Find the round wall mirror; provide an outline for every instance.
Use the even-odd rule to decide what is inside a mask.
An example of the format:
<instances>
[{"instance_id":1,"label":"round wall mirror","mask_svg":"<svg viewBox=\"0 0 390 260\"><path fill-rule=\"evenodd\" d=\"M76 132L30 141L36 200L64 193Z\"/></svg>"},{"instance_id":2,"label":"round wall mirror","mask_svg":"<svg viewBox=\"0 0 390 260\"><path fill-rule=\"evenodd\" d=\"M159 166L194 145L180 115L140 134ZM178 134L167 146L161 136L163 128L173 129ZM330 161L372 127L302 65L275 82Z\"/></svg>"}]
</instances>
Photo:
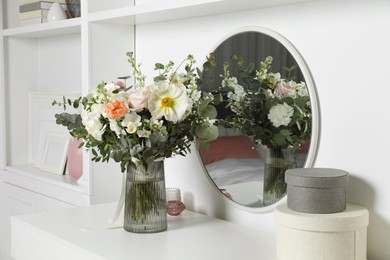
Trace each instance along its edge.
<instances>
[{"instance_id":1,"label":"round wall mirror","mask_svg":"<svg viewBox=\"0 0 390 260\"><path fill-rule=\"evenodd\" d=\"M214 92L221 102L216 105L219 123L219 138L210 142L207 147L198 146L199 155L207 175L213 184L226 199L237 205L246 209L256 209L271 205L284 197L286 190L284 179L285 169L292 168L312 167L314 163L319 135L319 110L314 83L306 64L301 56L291 43L278 33L264 28L250 27L234 31L221 41L213 51L216 65L210 75L210 81L203 84L201 88L205 90ZM274 113L278 116L286 112L289 116L289 123L280 119L271 120ZM282 180L284 187L280 188L276 185L275 177ZM227 78L234 78L238 80L230 88ZM238 93L245 93L245 100ZM274 155L276 149L282 155ZM300 135L306 130L306 135ZM281 157L284 161L280 165ZM265 70L268 76L263 75ZM229 71L228 77L225 71Z\"/></svg>"}]
</instances>

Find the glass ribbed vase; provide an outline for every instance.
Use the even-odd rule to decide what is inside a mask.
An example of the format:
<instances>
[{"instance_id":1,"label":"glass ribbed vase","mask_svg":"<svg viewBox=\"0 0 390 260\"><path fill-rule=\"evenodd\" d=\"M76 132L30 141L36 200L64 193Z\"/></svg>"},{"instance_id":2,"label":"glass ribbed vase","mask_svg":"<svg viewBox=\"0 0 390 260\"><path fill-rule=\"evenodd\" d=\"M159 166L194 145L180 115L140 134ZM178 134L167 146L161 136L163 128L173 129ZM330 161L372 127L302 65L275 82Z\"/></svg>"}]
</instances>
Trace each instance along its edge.
<instances>
[{"instance_id":1,"label":"glass ribbed vase","mask_svg":"<svg viewBox=\"0 0 390 260\"><path fill-rule=\"evenodd\" d=\"M164 161L160 161L147 164L139 164L129 167L127 171L126 182L126 192L124 212L124 229L127 231L137 233L152 233L164 231L167 229L167 221L166 198L165 186L164 165Z\"/></svg>"},{"instance_id":2,"label":"glass ribbed vase","mask_svg":"<svg viewBox=\"0 0 390 260\"><path fill-rule=\"evenodd\" d=\"M287 185L285 181L285 174L286 170L297 167L296 165L295 148L265 148L265 158L264 175L263 202L264 206L271 205L280 200L286 193L287 189Z\"/></svg>"}]
</instances>

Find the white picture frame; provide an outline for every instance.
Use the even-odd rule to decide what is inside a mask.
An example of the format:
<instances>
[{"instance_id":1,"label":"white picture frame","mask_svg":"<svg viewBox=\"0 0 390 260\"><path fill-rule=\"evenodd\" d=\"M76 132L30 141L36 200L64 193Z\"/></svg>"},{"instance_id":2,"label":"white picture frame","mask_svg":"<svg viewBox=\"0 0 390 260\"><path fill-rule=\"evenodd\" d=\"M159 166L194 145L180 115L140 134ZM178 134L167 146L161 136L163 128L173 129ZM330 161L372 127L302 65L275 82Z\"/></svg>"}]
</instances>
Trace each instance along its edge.
<instances>
[{"instance_id":1,"label":"white picture frame","mask_svg":"<svg viewBox=\"0 0 390 260\"><path fill-rule=\"evenodd\" d=\"M45 142L44 151L41 162L40 167L41 170L45 171L59 175L63 175L65 171L65 166L67 158L68 149L69 147L70 137L56 136L49 133L45 137Z\"/></svg>"},{"instance_id":2,"label":"white picture frame","mask_svg":"<svg viewBox=\"0 0 390 260\"><path fill-rule=\"evenodd\" d=\"M54 100L62 102L64 96L69 99L73 100L79 97L79 94L67 94L51 92L29 92L29 108L28 139L28 163L38 168L40 168L45 146L45 137L48 133L58 136L70 136L66 127L56 124L55 114L59 114L64 112L62 107L51 105ZM80 111L80 109L75 109L68 105L66 112L71 113L76 113Z\"/></svg>"}]
</instances>

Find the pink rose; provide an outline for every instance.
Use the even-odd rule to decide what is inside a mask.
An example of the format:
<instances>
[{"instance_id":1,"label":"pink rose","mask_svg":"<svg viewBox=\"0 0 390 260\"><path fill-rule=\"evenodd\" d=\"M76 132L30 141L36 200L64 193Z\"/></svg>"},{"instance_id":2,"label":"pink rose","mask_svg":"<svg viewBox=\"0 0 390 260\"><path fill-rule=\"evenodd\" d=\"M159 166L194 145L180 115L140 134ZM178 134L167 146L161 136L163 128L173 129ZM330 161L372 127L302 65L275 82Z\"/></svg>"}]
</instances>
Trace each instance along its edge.
<instances>
[{"instance_id":1,"label":"pink rose","mask_svg":"<svg viewBox=\"0 0 390 260\"><path fill-rule=\"evenodd\" d=\"M282 81L277 84L277 85L274 92L274 95L279 98L283 98L285 97L292 96L295 94L295 90L294 85L295 85L293 81L288 82Z\"/></svg>"},{"instance_id":2,"label":"pink rose","mask_svg":"<svg viewBox=\"0 0 390 260\"><path fill-rule=\"evenodd\" d=\"M149 90L145 89L137 89L130 92L129 95L128 99L130 110L138 112L141 111L148 106L148 102L149 96L150 95Z\"/></svg>"}]
</instances>

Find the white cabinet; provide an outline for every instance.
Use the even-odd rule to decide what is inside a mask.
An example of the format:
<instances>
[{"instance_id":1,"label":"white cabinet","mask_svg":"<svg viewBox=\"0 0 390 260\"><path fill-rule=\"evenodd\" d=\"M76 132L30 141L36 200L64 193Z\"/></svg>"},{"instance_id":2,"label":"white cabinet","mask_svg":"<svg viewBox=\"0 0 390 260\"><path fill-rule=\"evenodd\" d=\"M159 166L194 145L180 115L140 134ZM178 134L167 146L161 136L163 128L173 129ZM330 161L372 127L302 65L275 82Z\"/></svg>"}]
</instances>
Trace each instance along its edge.
<instances>
[{"instance_id":1,"label":"white cabinet","mask_svg":"<svg viewBox=\"0 0 390 260\"><path fill-rule=\"evenodd\" d=\"M19 215L29 213L47 211L70 208L74 206L65 202L53 199L44 195L24 189L14 185L0 181L1 201L1 224L0 229L1 236L0 240L3 248L0 252L1 259L9 259L10 237L10 220L11 216Z\"/></svg>"},{"instance_id":2,"label":"white cabinet","mask_svg":"<svg viewBox=\"0 0 390 260\"><path fill-rule=\"evenodd\" d=\"M134 259L158 259L165 260L169 259L204 260L234 260L239 259L252 260L257 259L276 260L276 243L275 234L217 219L186 210L178 216L168 216L168 231L145 235L125 231L119 224L117 228L104 229L107 225L107 221L117 205L110 203L86 207L12 217L11 221L12 231L12 256L17 260L27 259L32 260L69 260L83 260L87 259L94 260L113 259L117 260Z\"/></svg>"}]
</instances>

